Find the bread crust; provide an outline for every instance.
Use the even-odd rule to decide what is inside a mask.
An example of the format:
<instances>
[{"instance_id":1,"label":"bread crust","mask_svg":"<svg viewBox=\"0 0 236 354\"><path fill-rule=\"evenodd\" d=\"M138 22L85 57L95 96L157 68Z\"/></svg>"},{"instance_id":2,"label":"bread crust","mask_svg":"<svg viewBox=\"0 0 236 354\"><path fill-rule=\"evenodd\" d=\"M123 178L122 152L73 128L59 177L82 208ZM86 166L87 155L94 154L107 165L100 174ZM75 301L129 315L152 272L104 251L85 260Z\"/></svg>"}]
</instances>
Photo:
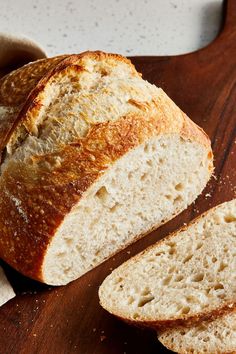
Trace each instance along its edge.
<instances>
[{"instance_id":1,"label":"bread crust","mask_svg":"<svg viewBox=\"0 0 236 354\"><path fill-rule=\"evenodd\" d=\"M43 282L42 264L48 247L53 236L65 217L93 183L118 159L130 150L154 136L165 134L178 134L184 139L194 141L208 149L209 153L209 176L212 171L212 154L209 137L185 115L162 91L160 96L155 98L156 114L145 113L145 109L142 114L130 114L115 121L94 124L89 131L87 136L65 146L56 152L32 157L28 162L10 161L0 180L0 195L1 199L0 212L0 226L1 230L0 247L0 257L22 273ZM15 133L23 123L30 130L28 119L34 120L39 109L39 103L37 99L51 78L66 68L74 66L81 57L89 56L104 60L108 56L127 63L135 70L129 60L120 56L98 52L86 52L79 55L65 56L55 60L48 70L38 82L29 94L8 135L5 139L4 144L14 137ZM1 93L1 98L5 100L8 92L6 88ZM25 70L26 66L16 72L21 75L20 70ZM31 64L35 69L37 69L37 64ZM26 81L31 78L26 75ZM22 96L19 101L23 100Z\"/></svg>"},{"instance_id":2,"label":"bread crust","mask_svg":"<svg viewBox=\"0 0 236 354\"><path fill-rule=\"evenodd\" d=\"M182 354L202 354L202 352L198 351L194 351L194 353L191 349L191 351L187 350L189 351L182 351L177 353ZM211 353L213 352L208 352L208 354L236 354L236 351L224 352L216 351L218 352ZM176 348L170 344L165 344L165 345L163 344L167 349L172 351L176 353Z\"/></svg>"},{"instance_id":3,"label":"bread crust","mask_svg":"<svg viewBox=\"0 0 236 354\"><path fill-rule=\"evenodd\" d=\"M174 352L183 354L203 354L201 353L203 352L196 348L193 350L191 350L188 348L185 349L180 352L179 350L178 352L175 350L177 350L176 346L170 341L163 341L163 338L161 338L162 333L165 333L165 331L163 331L158 333L157 332L157 337L164 346L168 349ZM230 351L220 351L218 347L216 351L215 349L214 352L206 352L206 354L236 354L236 352L234 349ZM207 322L203 322L206 326L207 324ZM208 322L209 323L211 323L211 321ZM180 327L180 329L182 328L184 327ZM233 310L232 315L234 312Z\"/></svg>"},{"instance_id":4,"label":"bread crust","mask_svg":"<svg viewBox=\"0 0 236 354\"><path fill-rule=\"evenodd\" d=\"M66 56L60 56L54 58L37 60L14 71L0 79L0 108L4 108L5 112L4 116L1 120L0 139L0 158L2 155L5 147L20 119L21 111L25 104L28 96L45 74L54 66L62 60Z\"/></svg>"},{"instance_id":5,"label":"bread crust","mask_svg":"<svg viewBox=\"0 0 236 354\"><path fill-rule=\"evenodd\" d=\"M145 320L141 321L137 319L134 320L130 318L124 318L121 314L113 313L109 307L109 312L121 320L132 325L139 327L146 327L154 329L154 330L163 332L168 329L180 327L191 327L200 323L204 321L208 321L210 322L218 318L228 314L236 311L236 298L234 302L230 301L226 302L223 306L218 307L213 310L201 312L197 315L191 315L193 316L186 315L182 315L182 318L173 318L170 320L165 320L153 321ZM218 207L215 206L194 219L187 225L185 225L157 242L159 244L171 239L182 231L186 230L193 224L199 220L203 218L210 212L214 211ZM134 260L137 259L146 253L156 245L156 243L148 247L143 251L131 258ZM105 304L101 302L101 297L100 299L100 303L102 307L106 309ZM130 261L130 260L124 262L123 264Z\"/></svg>"},{"instance_id":6,"label":"bread crust","mask_svg":"<svg viewBox=\"0 0 236 354\"><path fill-rule=\"evenodd\" d=\"M227 302L224 306L216 308L216 309L209 311L202 312L197 315L190 316L188 317L183 315L181 319L177 319L157 321L143 321L127 319L121 316L114 313L113 315L126 323L140 327L146 327L151 328L157 331L164 331L172 328L183 327L191 327L195 325L204 321L212 321L218 318L228 314L236 310L236 302Z\"/></svg>"},{"instance_id":7,"label":"bread crust","mask_svg":"<svg viewBox=\"0 0 236 354\"><path fill-rule=\"evenodd\" d=\"M35 87L43 76L46 74L62 60L68 56L63 55L52 58L41 59L25 65L22 67L8 74L0 79L0 104L4 106L14 106L24 104L29 94Z\"/></svg>"}]
</instances>

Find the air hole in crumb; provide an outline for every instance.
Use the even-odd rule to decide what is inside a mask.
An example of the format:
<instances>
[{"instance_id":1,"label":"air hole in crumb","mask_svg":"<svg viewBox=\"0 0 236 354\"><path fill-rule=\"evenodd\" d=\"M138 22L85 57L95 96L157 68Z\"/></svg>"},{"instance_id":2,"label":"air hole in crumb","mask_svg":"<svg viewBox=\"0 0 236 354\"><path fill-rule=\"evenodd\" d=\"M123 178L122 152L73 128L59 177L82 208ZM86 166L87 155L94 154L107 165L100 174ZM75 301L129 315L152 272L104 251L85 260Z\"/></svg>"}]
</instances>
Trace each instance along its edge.
<instances>
[{"instance_id":1,"label":"air hole in crumb","mask_svg":"<svg viewBox=\"0 0 236 354\"><path fill-rule=\"evenodd\" d=\"M232 214L227 214L229 215L225 215L224 218L225 222L227 223L236 222L236 217Z\"/></svg>"},{"instance_id":2,"label":"air hole in crumb","mask_svg":"<svg viewBox=\"0 0 236 354\"><path fill-rule=\"evenodd\" d=\"M144 152L147 153L149 152L149 148L150 148L149 144L145 144L144 148Z\"/></svg>"},{"instance_id":3,"label":"air hole in crumb","mask_svg":"<svg viewBox=\"0 0 236 354\"><path fill-rule=\"evenodd\" d=\"M101 77L107 76L108 74L108 73L105 69L101 69L100 73L101 75Z\"/></svg>"},{"instance_id":4,"label":"air hole in crumb","mask_svg":"<svg viewBox=\"0 0 236 354\"><path fill-rule=\"evenodd\" d=\"M141 317L140 316L138 313L134 313L133 318L135 320Z\"/></svg>"},{"instance_id":5,"label":"air hole in crumb","mask_svg":"<svg viewBox=\"0 0 236 354\"><path fill-rule=\"evenodd\" d=\"M95 252L95 256L98 256L101 252L101 250L99 249Z\"/></svg>"},{"instance_id":6,"label":"air hole in crumb","mask_svg":"<svg viewBox=\"0 0 236 354\"><path fill-rule=\"evenodd\" d=\"M167 242L166 244L170 247L175 247L176 245L176 243L174 242Z\"/></svg>"},{"instance_id":7,"label":"air hole in crumb","mask_svg":"<svg viewBox=\"0 0 236 354\"><path fill-rule=\"evenodd\" d=\"M185 278L181 275L177 275L175 279L176 282L179 282L183 280Z\"/></svg>"},{"instance_id":8,"label":"air hole in crumb","mask_svg":"<svg viewBox=\"0 0 236 354\"><path fill-rule=\"evenodd\" d=\"M118 277L115 281L115 284L118 284L123 281L123 278L122 277Z\"/></svg>"},{"instance_id":9,"label":"air hole in crumb","mask_svg":"<svg viewBox=\"0 0 236 354\"><path fill-rule=\"evenodd\" d=\"M148 165L152 167L153 165L153 161L152 160L148 160L147 162L147 166Z\"/></svg>"},{"instance_id":10,"label":"air hole in crumb","mask_svg":"<svg viewBox=\"0 0 236 354\"><path fill-rule=\"evenodd\" d=\"M173 247L171 247L169 251L169 255L172 255L176 253L176 249Z\"/></svg>"},{"instance_id":11,"label":"air hole in crumb","mask_svg":"<svg viewBox=\"0 0 236 354\"><path fill-rule=\"evenodd\" d=\"M128 174L128 178L130 181L133 176L133 172L129 172Z\"/></svg>"},{"instance_id":12,"label":"air hole in crumb","mask_svg":"<svg viewBox=\"0 0 236 354\"><path fill-rule=\"evenodd\" d=\"M172 266L168 271L168 273L173 273L175 271L176 267L174 266Z\"/></svg>"},{"instance_id":13,"label":"air hole in crumb","mask_svg":"<svg viewBox=\"0 0 236 354\"><path fill-rule=\"evenodd\" d=\"M141 180L144 181L148 178L148 174L146 173L145 173L141 176Z\"/></svg>"},{"instance_id":14,"label":"air hole in crumb","mask_svg":"<svg viewBox=\"0 0 236 354\"><path fill-rule=\"evenodd\" d=\"M105 186L101 187L96 193L95 196L99 198L101 201L105 201L105 200L109 194Z\"/></svg>"},{"instance_id":15,"label":"air hole in crumb","mask_svg":"<svg viewBox=\"0 0 236 354\"><path fill-rule=\"evenodd\" d=\"M215 285L213 289L215 290L219 290L224 289L224 288L223 284L219 283Z\"/></svg>"},{"instance_id":16,"label":"air hole in crumb","mask_svg":"<svg viewBox=\"0 0 236 354\"><path fill-rule=\"evenodd\" d=\"M157 257L163 254L165 254L165 252L164 251L160 251L156 253L155 256L157 256Z\"/></svg>"},{"instance_id":17,"label":"air hole in crumb","mask_svg":"<svg viewBox=\"0 0 236 354\"><path fill-rule=\"evenodd\" d=\"M128 304L131 305L134 301L134 297L132 296L131 295L128 299Z\"/></svg>"},{"instance_id":18,"label":"air hole in crumb","mask_svg":"<svg viewBox=\"0 0 236 354\"><path fill-rule=\"evenodd\" d=\"M60 258L65 256L66 254L66 252L60 252L55 255Z\"/></svg>"},{"instance_id":19,"label":"air hole in crumb","mask_svg":"<svg viewBox=\"0 0 236 354\"><path fill-rule=\"evenodd\" d=\"M123 289L123 284L120 284L118 288L118 291L122 291Z\"/></svg>"},{"instance_id":20,"label":"air hole in crumb","mask_svg":"<svg viewBox=\"0 0 236 354\"><path fill-rule=\"evenodd\" d=\"M111 213L115 213L113 212L117 211L118 207L119 209L120 204L118 203L117 202L114 206L109 209Z\"/></svg>"},{"instance_id":21,"label":"air hole in crumb","mask_svg":"<svg viewBox=\"0 0 236 354\"><path fill-rule=\"evenodd\" d=\"M203 244L202 242L199 242L196 247L196 250L198 250L202 248Z\"/></svg>"},{"instance_id":22,"label":"air hole in crumb","mask_svg":"<svg viewBox=\"0 0 236 354\"><path fill-rule=\"evenodd\" d=\"M175 203L179 202L183 200L183 199L180 195L178 196L174 199L174 203Z\"/></svg>"},{"instance_id":23,"label":"air hole in crumb","mask_svg":"<svg viewBox=\"0 0 236 354\"><path fill-rule=\"evenodd\" d=\"M73 242L73 239L71 238L65 238L65 243L69 246L71 246Z\"/></svg>"},{"instance_id":24,"label":"air hole in crumb","mask_svg":"<svg viewBox=\"0 0 236 354\"><path fill-rule=\"evenodd\" d=\"M118 277L115 281L115 284L118 284L122 282L123 280L123 278L122 277Z\"/></svg>"},{"instance_id":25,"label":"air hole in crumb","mask_svg":"<svg viewBox=\"0 0 236 354\"><path fill-rule=\"evenodd\" d=\"M179 183L175 185L175 190L180 191L181 191L185 188L184 187L182 183Z\"/></svg>"},{"instance_id":26,"label":"air hole in crumb","mask_svg":"<svg viewBox=\"0 0 236 354\"><path fill-rule=\"evenodd\" d=\"M64 274L68 274L72 268L71 266L69 267L68 267L63 270Z\"/></svg>"},{"instance_id":27,"label":"air hole in crumb","mask_svg":"<svg viewBox=\"0 0 236 354\"><path fill-rule=\"evenodd\" d=\"M183 306L181 313L184 314L188 314L190 311L190 307L189 306L185 306L184 308Z\"/></svg>"},{"instance_id":28,"label":"air hole in crumb","mask_svg":"<svg viewBox=\"0 0 236 354\"><path fill-rule=\"evenodd\" d=\"M183 263L187 263L188 261L192 259L193 255L191 254L187 256L183 261Z\"/></svg>"},{"instance_id":29,"label":"air hole in crumb","mask_svg":"<svg viewBox=\"0 0 236 354\"><path fill-rule=\"evenodd\" d=\"M204 339L203 337L203 342L207 343L208 341L209 343L210 339L209 337L205 337Z\"/></svg>"},{"instance_id":30,"label":"air hole in crumb","mask_svg":"<svg viewBox=\"0 0 236 354\"><path fill-rule=\"evenodd\" d=\"M142 307L148 303L150 303L154 298L155 297L151 295L146 297L140 298L140 299L138 303L138 307Z\"/></svg>"},{"instance_id":31,"label":"air hole in crumb","mask_svg":"<svg viewBox=\"0 0 236 354\"><path fill-rule=\"evenodd\" d=\"M196 303L196 298L193 296L187 296L186 299L187 302L190 303Z\"/></svg>"},{"instance_id":32,"label":"air hole in crumb","mask_svg":"<svg viewBox=\"0 0 236 354\"><path fill-rule=\"evenodd\" d=\"M167 276L169 277L164 278L162 282L162 284L166 286L167 284L168 286L172 278L172 276Z\"/></svg>"},{"instance_id":33,"label":"air hole in crumb","mask_svg":"<svg viewBox=\"0 0 236 354\"><path fill-rule=\"evenodd\" d=\"M212 263L216 263L217 261L217 259L214 255L212 258Z\"/></svg>"},{"instance_id":34,"label":"air hole in crumb","mask_svg":"<svg viewBox=\"0 0 236 354\"><path fill-rule=\"evenodd\" d=\"M152 147L152 151L155 152L157 148L156 147L153 143Z\"/></svg>"},{"instance_id":35,"label":"air hole in crumb","mask_svg":"<svg viewBox=\"0 0 236 354\"><path fill-rule=\"evenodd\" d=\"M159 159L159 163L162 164L164 163L164 159L160 158Z\"/></svg>"},{"instance_id":36,"label":"air hole in crumb","mask_svg":"<svg viewBox=\"0 0 236 354\"><path fill-rule=\"evenodd\" d=\"M221 262L218 270L220 272L224 270L224 269L228 267L228 265L223 262Z\"/></svg>"},{"instance_id":37,"label":"air hole in crumb","mask_svg":"<svg viewBox=\"0 0 236 354\"><path fill-rule=\"evenodd\" d=\"M169 200L173 199L172 198L172 196L170 195L165 195L165 198Z\"/></svg>"},{"instance_id":38,"label":"air hole in crumb","mask_svg":"<svg viewBox=\"0 0 236 354\"><path fill-rule=\"evenodd\" d=\"M204 278L204 273L198 273L200 274L196 274L192 277L192 281L195 282L201 282Z\"/></svg>"},{"instance_id":39,"label":"air hole in crumb","mask_svg":"<svg viewBox=\"0 0 236 354\"><path fill-rule=\"evenodd\" d=\"M151 292L149 288L145 288L141 293L141 295L145 296L150 294Z\"/></svg>"},{"instance_id":40,"label":"air hole in crumb","mask_svg":"<svg viewBox=\"0 0 236 354\"><path fill-rule=\"evenodd\" d=\"M166 149L167 147L168 146L164 143L163 142L160 146L162 147L160 148Z\"/></svg>"}]
</instances>

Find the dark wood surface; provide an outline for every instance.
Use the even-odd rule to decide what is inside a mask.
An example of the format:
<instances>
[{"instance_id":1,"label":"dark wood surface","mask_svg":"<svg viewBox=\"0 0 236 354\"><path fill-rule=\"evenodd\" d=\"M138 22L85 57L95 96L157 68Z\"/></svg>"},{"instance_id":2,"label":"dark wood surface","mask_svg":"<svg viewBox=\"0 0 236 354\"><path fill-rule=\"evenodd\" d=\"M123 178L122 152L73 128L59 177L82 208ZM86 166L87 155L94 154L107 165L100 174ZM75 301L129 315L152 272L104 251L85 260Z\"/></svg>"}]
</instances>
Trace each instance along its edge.
<instances>
[{"instance_id":1,"label":"dark wood surface","mask_svg":"<svg viewBox=\"0 0 236 354\"><path fill-rule=\"evenodd\" d=\"M222 29L218 37L209 46L194 53L172 57L136 57L132 59L139 71L143 72L144 78L163 88L172 99L198 124L208 133L211 138L215 157L215 175L202 195L198 198L197 202L176 218L156 231L150 234L81 278L65 287L52 288L27 279L3 264L5 270L18 296L0 309L0 354L29 354L34 353L53 354L68 353L91 354L146 354L169 353L157 342L155 332L134 328L112 317L99 306L97 293L99 285L110 271L132 255L137 253L202 212L219 203L230 199L236 196L236 0L230 0L225 5L222 23Z\"/></svg>"}]
</instances>

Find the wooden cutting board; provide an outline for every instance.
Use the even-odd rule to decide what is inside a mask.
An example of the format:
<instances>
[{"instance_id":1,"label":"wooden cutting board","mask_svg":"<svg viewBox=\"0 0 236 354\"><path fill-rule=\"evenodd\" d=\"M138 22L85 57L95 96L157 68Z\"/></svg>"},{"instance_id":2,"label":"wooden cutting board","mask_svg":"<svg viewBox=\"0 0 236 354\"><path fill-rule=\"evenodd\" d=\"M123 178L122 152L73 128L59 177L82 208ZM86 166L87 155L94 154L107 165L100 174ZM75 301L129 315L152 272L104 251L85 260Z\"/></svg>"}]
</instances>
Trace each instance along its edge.
<instances>
[{"instance_id":1,"label":"wooden cutting board","mask_svg":"<svg viewBox=\"0 0 236 354\"><path fill-rule=\"evenodd\" d=\"M30 354L34 353L53 354L69 353L90 354L146 354L169 353L157 341L155 332L134 328L116 319L107 313L99 306L98 297L98 287L111 270L135 254L190 220L200 213L219 203L236 197L236 14L236 0L231 0L225 3L222 30L217 39L207 47L191 54L169 57L135 57L131 58L139 71L143 73L144 78L163 88L172 99L198 124L208 133L211 138L215 157L215 178L212 178L207 188L194 205L170 222L136 243L76 281L64 287L52 288L27 279L3 264L5 270L16 291L18 296L0 309L0 354Z\"/></svg>"}]
</instances>

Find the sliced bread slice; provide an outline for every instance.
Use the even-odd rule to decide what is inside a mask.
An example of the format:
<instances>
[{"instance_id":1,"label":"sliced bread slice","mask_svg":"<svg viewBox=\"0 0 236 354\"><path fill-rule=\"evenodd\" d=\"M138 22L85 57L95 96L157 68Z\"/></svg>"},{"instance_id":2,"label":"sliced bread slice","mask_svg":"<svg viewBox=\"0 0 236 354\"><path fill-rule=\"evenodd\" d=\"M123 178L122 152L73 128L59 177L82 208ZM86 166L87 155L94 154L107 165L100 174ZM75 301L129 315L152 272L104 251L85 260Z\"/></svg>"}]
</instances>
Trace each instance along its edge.
<instances>
[{"instance_id":1,"label":"sliced bread slice","mask_svg":"<svg viewBox=\"0 0 236 354\"><path fill-rule=\"evenodd\" d=\"M158 335L158 339L164 346L173 351L178 353L185 354L227 354L225 353L231 354L236 353L236 312L233 312L211 322L203 322L198 325L188 328L179 327L179 328L168 330Z\"/></svg>"},{"instance_id":2,"label":"sliced bread slice","mask_svg":"<svg viewBox=\"0 0 236 354\"><path fill-rule=\"evenodd\" d=\"M210 210L194 221L187 227L167 237L123 264L111 273L105 280L99 290L100 303L109 312L125 320L140 324L151 326L155 328L166 328L181 325L190 325L199 321L218 317L224 313L230 312L236 305L236 199L229 202L224 203Z\"/></svg>"},{"instance_id":3,"label":"sliced bread slice","mask_svg":"<svg viewBox=\"0 0 236 354\"><path fill-rule=\"evenodd\" d=\"M11 299L15 297L15 294L13 289L8 281L2 268L0 266L0 306L1 306Z\"/></svg>"}]
</instances>

